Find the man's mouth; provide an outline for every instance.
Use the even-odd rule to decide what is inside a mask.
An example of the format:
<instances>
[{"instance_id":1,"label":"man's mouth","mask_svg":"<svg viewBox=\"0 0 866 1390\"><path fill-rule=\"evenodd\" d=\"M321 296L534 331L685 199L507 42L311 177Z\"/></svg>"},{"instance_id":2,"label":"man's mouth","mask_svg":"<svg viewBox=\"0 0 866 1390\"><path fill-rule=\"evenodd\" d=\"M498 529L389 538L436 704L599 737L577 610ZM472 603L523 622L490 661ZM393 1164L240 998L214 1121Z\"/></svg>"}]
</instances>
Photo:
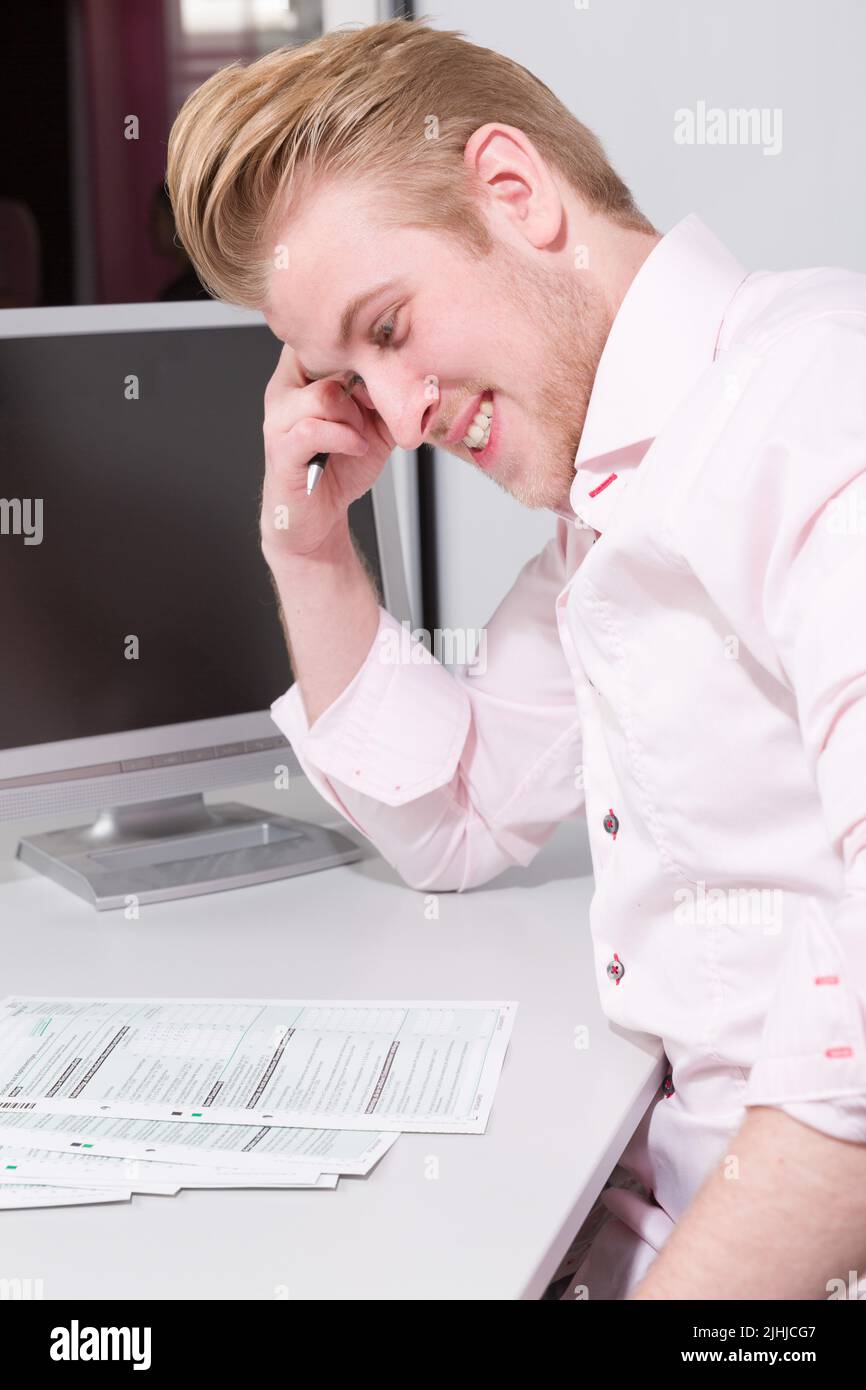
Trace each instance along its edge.
<instances>
[{"instance_id":1,"label":"man's mouth","mask_svg":"<svg viewBox=\"0 0 866 1390\"><path fill-rule=\"evenodd\" d=\"M482 453L489 443L494 411L493 402L493 395L492 391L486 391L483 396L478 410L461 442L474 453Z\"/></svg>"},{"instance_id":2,"label":"man's mouth","mask_svg":"<svg viewBox=\"0 0 866 1390\"><path fill-rule=\"evenodd\" d=\"M494 390L488 389L467 404L454 422L451 432L443 440L444 447L455 450L461 445L471 454L473 462L483 467L488 465L498 447L499 428L494 403Z\"/></svg>"}]
</instances>

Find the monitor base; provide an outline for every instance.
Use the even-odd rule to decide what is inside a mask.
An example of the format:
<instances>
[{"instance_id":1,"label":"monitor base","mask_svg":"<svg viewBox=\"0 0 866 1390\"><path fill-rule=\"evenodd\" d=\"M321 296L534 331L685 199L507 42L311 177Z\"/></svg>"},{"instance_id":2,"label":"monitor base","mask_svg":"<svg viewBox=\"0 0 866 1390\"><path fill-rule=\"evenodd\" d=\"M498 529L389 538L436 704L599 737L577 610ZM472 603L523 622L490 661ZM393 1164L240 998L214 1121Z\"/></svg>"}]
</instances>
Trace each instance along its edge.
<instances>
[{"instance_id":1,"label":"monitor base","mask_svg":"<svg viewBox=\"0 0 866 1390\"><path fill-rule=\"evenodd\" d=\"M104 810L91 825L56 830L20 840L16 857L100 910L135 907L138 903L157 902L238 888L358 861L364 851L337 831L233 802L206 806L201 793L163 799Z\"/></svg>"}]
</instances>

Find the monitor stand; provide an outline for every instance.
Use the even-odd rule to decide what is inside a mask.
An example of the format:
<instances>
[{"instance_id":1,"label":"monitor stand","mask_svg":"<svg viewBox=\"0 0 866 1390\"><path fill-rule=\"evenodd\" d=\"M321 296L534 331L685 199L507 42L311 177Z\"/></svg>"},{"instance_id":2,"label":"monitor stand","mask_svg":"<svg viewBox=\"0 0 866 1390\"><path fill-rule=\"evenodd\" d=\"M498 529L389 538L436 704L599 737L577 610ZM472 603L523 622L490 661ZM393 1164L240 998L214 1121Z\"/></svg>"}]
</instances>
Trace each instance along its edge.
<instances>
[{"instance_id":1,"label":"monitor stand","mask_svg":"<svg viewBox=\"0 0 866 1390\"><path fill-rule=\"evenodd\" d=\"M357 861L364 851L345 836L327 828L231 802L209 806L198 793L106 809L89 825L57 830L22 839L16 852L19 859L101 910L204 894L270 881Z\"/></svg>"}]
</instances>

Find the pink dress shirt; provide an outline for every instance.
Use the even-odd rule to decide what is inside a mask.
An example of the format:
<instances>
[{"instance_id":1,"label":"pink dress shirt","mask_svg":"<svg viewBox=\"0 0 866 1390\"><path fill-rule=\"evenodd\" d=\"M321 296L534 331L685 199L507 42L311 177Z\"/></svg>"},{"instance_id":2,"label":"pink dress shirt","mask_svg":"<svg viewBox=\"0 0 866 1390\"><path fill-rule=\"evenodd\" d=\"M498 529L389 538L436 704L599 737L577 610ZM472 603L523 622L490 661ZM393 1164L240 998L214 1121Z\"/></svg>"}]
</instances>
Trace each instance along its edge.
<instances>
[{"instance_id":1,"label":"pink dress shirt","mask_svg":"<svg viewBox=\"0 0 866 1390\"><path fill-rule=\"evenodd\" d=\"M347 688L309 728L297 684L271 706L273 716L320 795L372 841L408 884L425 891L470 889L514 864L527 865L561 819L586 813L596 883L590 918L598 991L612 1022L662 1038L671 1072L621 1159L653 1196L609 1192L614 1237L631 1237L616 1253L633 1273L618 1289L629 1292L712 1168L723 1160L750 1104L774 1106L828 1135L866 1143L866 279L837 268L750 274L693 214L661 239L635 277L616 316L594 383L567 510L547 545L522 571L488 624L485 669L448 671L420 646L411 661L393 659L398 624L384 609L368 657Z\"/></svg>"}]
</instances>

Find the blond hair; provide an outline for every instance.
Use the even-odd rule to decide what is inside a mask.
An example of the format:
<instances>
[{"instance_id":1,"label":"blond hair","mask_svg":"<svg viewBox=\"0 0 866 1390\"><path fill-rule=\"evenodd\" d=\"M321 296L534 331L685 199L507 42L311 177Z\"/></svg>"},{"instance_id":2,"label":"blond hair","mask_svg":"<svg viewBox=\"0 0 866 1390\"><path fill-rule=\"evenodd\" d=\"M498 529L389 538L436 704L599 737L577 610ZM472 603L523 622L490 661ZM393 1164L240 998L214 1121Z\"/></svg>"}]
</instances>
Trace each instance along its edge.
<instances>
[{"instance_id":1,"label":"blond hair","mask_svg":"<svg viewBox=\"0 0 866 1390\"><path fill-rule=\"evenodd\" d=\"M436 30L417 20L397 19L360 28L335 30L301 47L281 47L245 67L236 62L218 71L188 97L173 123L168 146L167 181L179 236L202 282L220 299L256 309L265 306L277 230L288 222L314 180L341 175L383 192L381 214L387 225L434 228L458 236L473 254L485 255L493 245L479 206L480 183L462 161L471 133L490 121L519 127L591 207L621 225L649 233L655 230L635 206L629 190L608 163L600 142L538 78L513 60L468 42L460 32Z\"/></svg>"}]
</instances>

